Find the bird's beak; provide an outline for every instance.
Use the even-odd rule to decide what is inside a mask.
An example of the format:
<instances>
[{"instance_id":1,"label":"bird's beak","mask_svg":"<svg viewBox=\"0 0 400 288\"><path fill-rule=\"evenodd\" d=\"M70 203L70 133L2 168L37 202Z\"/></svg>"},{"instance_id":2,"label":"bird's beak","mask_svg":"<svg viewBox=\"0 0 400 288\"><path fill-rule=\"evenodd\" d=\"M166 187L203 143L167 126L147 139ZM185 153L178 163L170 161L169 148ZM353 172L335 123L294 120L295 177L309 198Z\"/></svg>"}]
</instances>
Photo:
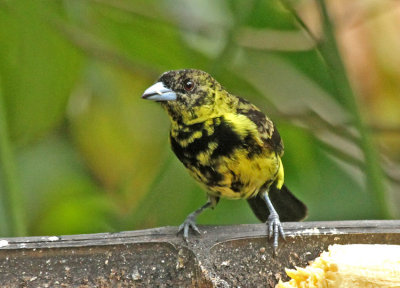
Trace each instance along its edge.
<instances>
[{"instance_id":1,"label":"bird's beak","mask_svg":"<svg viewBox=\"0 0 400 288\"><path fill-rule=\"evenodd\" d=\"M161 82L157 82L144 91L144 93L142 96L143 99L151 100L156 101L172 101L177 99L177 97L176 93L169 89L165 87L163 83Z\"/></svg>"}]
</instances>

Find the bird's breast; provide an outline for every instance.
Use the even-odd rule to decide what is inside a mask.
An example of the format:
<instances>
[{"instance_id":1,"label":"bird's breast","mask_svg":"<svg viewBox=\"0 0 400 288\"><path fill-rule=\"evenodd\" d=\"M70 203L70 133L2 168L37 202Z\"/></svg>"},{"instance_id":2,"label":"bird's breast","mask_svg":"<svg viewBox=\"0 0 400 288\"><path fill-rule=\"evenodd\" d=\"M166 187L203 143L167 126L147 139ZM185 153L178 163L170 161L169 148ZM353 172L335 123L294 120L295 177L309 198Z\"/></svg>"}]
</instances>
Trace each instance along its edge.
<instances>
[{"instance_id":1,"label":"bird's breast","mask_svg":"<svg viewBox=\"0 0 400 288\"><path fill-rule=\"evenodd\" d=\"M232 123L222 116L207 120L203 122L190 125L182 125L171 128L170 139L172 149L176 155L189 171L192 176L209 190L209 193L215 196L234 199L247 198L255 195L263 184L274 179L279 169L280 162L275 152L269 150L257 142L256 135L253 135L251 129L247 131L242 129L240 133L235 128Z\"/></svg>"}]
</instances>

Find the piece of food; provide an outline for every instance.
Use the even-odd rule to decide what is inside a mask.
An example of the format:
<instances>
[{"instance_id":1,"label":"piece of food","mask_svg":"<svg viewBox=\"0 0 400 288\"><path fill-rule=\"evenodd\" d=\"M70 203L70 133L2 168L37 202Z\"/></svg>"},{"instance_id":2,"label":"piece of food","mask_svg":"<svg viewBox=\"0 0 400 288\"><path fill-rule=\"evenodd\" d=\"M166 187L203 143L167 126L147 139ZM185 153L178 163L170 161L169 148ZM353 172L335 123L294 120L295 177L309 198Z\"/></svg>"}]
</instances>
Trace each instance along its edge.
<instances>
[{"instance_id":1,"label":"piece of food","mask_svg":"<svg viewBox=\"0 0 400 288\"><path fill-rule=\"evenodd\" d=\"M400 287L400 245L380 245L354 244L352 245L335 245L329 246L328 251L323 253L308 266L304 268L296 267L296 270L288 269L285 271L291 280L287 282L279 282L275 288L361 288Z\"/></svg>"}]
</instances>

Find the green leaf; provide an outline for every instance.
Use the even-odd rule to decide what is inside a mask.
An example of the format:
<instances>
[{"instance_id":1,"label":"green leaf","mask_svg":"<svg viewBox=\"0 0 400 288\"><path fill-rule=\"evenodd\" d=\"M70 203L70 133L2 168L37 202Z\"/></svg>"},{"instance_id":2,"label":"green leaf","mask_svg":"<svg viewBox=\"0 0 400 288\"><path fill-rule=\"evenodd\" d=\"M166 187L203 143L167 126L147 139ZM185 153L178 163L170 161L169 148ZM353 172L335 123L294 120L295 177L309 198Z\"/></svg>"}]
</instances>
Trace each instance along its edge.
<instances>
[{"instance_id":1,"label":"green leaf","mask_svg":"<svg viewBox=\"0 0 400 288\"><path fill-rule=\"evenodd\" d=\"M19 143L26 143L50 130L61 123L69 95L79 73L80 58L75 48L62 38L45 16L47 12L52 13L51 6L46 6L46 1L25 1L7 2L6 9L0 10L0 42L4 44L0 48L0 73L3 79L3 90L6 106L9 116L9 124L11 136Z\"/></svg>"}]
</instances>

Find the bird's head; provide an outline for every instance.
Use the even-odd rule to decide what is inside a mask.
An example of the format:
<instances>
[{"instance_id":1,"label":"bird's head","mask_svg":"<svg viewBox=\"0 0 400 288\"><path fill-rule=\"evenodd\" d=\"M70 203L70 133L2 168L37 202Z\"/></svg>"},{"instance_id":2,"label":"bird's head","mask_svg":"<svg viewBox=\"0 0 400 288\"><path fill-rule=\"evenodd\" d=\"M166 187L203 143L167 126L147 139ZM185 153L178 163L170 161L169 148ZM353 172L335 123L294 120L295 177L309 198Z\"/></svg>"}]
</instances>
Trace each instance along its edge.
<instances>
[{"instance_id":1,"label":"bird's head","mask_svg":"<svg viewBox=\"0 0 400 288\"><path fill-rule=\"evenodd\" d=\"M217 98L220 98L224 91L219 83L207 73L199 70L189 69L165 72L161 75L157 82L146 90L142 96L143 99L151 100L159 102L167 111L173 121L185 123L185 124L194 123L214 116L217 104Z\"/></svg>"}]
</instances>

